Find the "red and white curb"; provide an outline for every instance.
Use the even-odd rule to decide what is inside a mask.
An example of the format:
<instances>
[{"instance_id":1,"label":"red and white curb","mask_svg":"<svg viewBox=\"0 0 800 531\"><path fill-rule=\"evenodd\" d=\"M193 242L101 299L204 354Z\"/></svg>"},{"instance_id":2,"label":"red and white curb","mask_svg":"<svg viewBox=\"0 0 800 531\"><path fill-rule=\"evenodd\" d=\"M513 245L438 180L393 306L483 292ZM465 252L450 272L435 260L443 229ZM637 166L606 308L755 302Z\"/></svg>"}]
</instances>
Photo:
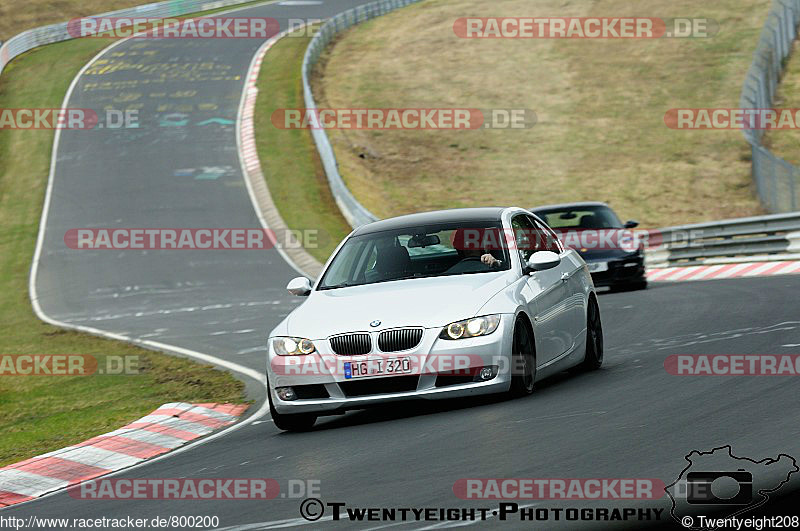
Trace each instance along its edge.
<instances>
[{"instance_id":1,"label":"red and white curb","mask_svg":"<svg viewBox=\"0 0 800 531\"><path fill-rule=\"evenodd\" d=\"M276 41L273 40L267 43L259 52L253 63L253 67L250 72L246 84L246 93L241 120L240 132L241 144L241 151L244 165L248 173L255 174L261 173L261 168L256 146L254 127L254 113L258 90L256 86L261 66L264 56Z\"/></svg>"},{"instance_id":2,"label":"red and white curb","mask_svg":"<svg viewBox=\"0 0 800 531\"><path fill-rule=\"evenodd\" d=\"M290 32L285 30L272 38L259 49L252 63L245 85L245 97L241 115L240 135L241 151L245 168L249 175L256 175L263 179L261 168L256 146L254 127L254 120L255 108L258 92L257 84L263 59L272 46ZM298 30L306 25L297 28L293 28L292 31Z\"/></svg>"},{"instance_id":3,"label":"red and white curb","mask_svg":"<svg viewBox=\"0 0 800 531\"><path fill-rule=\"evenodd\" d=\"M247 409L248 405L168 403L150 414L117 430L90 439L79 444L41 455L0 469L0 508L30 500L69 486L128 467L145 460L170 451L218 429L235 423L240 415Z\"/></svg>"},{"instance_id":4,"label":"red and white curb","mask_svg":"<svg viewBox=\"0 0 800 531\"><path fill-rule=\"evenodd\" d=\"M800 274L800 261L772 261L770 262L746 262L730 264L705 265L648 269L647 274L648 280L657 282L668 281L693 281L745 277L768 276L790 274Z\"/></svg>"}]
</instances>

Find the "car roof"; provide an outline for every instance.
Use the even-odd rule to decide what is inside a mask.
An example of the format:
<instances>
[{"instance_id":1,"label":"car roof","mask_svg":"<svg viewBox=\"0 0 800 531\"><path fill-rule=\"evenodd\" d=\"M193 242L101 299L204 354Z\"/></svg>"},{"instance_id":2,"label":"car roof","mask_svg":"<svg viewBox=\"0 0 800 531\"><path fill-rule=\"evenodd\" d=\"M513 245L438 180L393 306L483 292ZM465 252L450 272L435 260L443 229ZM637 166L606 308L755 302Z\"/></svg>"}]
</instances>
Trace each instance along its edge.
<instances>
[{"instance_id":1,"label":"car roof","mask_svg":"<svg viewBox=\"0 0 800 531\"><path fill-rule=\"evenodd\" d=\"M594 207L601 206L611 208L608 204L602 202L590 201L583 202L579 202L555 204L546 205L542 205L530 208L531 212L551 210L574 209L586 207Z\"/></svg>"},{"instance_id":2,"label":"car roof","mask_svg":"<svg viewBox=\"0 0 800 531\"><path fill-rule=\"evenodd\" d=\"M502 213L509 207L477 207L475 208L461 208L409 214L377 221L361 226L354 231L353 236L400 229L410 227L431 225L454 222L482 222L501 221Z\"/></svg>"}]
</instances>

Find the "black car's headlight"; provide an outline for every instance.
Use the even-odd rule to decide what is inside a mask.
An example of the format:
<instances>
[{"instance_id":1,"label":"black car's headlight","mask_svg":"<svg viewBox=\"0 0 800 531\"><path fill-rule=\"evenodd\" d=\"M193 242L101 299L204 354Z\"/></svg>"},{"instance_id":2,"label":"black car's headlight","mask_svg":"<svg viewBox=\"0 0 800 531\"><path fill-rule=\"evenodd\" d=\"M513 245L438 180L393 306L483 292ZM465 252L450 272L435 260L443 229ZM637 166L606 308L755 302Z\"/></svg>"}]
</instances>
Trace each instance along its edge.
<instances>
[{"instance_id":1,"label":"black car's headlight","mask_svg":"<svg viewBox=\"0 0 800 531\"><path fill-rule=\"evenodd\" d=\"M439 337L443 339L453 340L487 335L492 333L497 329L500 322L500 315L488 315L464 320L452 323L444 327Z\"/></svg>"},{"instance_id":2,"label":"black car's headlight","mask_svg":"<svg viewBox=\"0 0 800 531\"><path fill-rule=\"evenodd\" d=\"M283 356L300 355L306 355L315 352L315 347L312 341L308 339L295 337L275 337L272 341L273 349L277 355Z\"/></svg>"}]
</instances>

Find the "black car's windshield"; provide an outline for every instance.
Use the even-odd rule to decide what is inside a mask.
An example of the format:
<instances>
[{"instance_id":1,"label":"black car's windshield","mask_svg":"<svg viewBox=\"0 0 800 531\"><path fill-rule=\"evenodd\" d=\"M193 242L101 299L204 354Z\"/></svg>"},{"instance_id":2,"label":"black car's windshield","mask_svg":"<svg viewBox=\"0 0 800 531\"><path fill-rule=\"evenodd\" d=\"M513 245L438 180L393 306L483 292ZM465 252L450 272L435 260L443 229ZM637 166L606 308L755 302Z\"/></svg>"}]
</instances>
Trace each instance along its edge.
<instances>
[{"instance_id":1,"label":"black car's windshield","mask_svg":"<svg viewBox=\"0 0 800 531\"><path fill-rule=\"evenodd\" d=\"M615 214L609 207L601 205L587 206L565 207L557 209L538 210L534 210L534 213L541 218L553 229L615 229L622 228L622 223Z\"/></svg>"},{"instance_id":2,"label":"black car's windshield","mask_svg":"<svg viewBox=\"0 0 800 531\"><path fill-rule=\"evenodd\" d=\"M320 290L361 285L403 279L481 273L506 270L510 268L508 253L500 223L474 222L462 222L371 233L351 237L338 252L319 285Z\"/></svg>"}]
</instances>

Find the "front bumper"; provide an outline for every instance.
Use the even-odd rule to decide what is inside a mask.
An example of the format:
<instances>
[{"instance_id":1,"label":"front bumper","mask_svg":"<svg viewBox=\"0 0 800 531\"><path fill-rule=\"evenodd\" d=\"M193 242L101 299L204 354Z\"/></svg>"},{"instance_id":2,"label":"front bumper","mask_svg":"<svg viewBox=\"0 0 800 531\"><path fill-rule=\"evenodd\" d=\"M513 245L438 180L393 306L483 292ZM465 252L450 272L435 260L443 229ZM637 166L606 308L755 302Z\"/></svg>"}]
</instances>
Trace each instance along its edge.
<instances>
[{"instance_id":1,"label":"front bumper","mask_svg":"<svg viewBox=\"0 0 800 531\"><path fill-rule=\"evenodd\" d=\"M413 349L399 352L382 353L373 346L373 352L364 356L341 356L334 354L327 339L313 341L317 351L306 356L279 356L274 353L270 337L267 371L269 390L273 405L280 414L301 413L334 414L350 409L361 409L381 403L412 399L442 399L503 392L509 389L511 377L511 349L514 315L502 315L498 329L488 336L456 340L439 339L441 327L425 329L420 344ZM414 372L406 375L347 378L344 363L371 360L385 360L391 358L409 358ZM497 376L485 381L472 381L471 374L482 367L496 367ZM282 400L274 390L279 387L291 387L298 391L296 400ZM381 329L370 333L377 335ZM456 375L447 375L454 370Z\"/></svg>"},{"instance_id":2,"label":"front bumper","mask_svg":"<svg viewBox=\"0 0 800 531\"><path fill-rule=\"evenodd\" d=\"M591 275L593 282L596 287L607 287L642 282L646 281L645 269L643 256L635 256L628 258L607 260L608 267L608 271L593 272Z\"/></svg>"}]
</instances>

